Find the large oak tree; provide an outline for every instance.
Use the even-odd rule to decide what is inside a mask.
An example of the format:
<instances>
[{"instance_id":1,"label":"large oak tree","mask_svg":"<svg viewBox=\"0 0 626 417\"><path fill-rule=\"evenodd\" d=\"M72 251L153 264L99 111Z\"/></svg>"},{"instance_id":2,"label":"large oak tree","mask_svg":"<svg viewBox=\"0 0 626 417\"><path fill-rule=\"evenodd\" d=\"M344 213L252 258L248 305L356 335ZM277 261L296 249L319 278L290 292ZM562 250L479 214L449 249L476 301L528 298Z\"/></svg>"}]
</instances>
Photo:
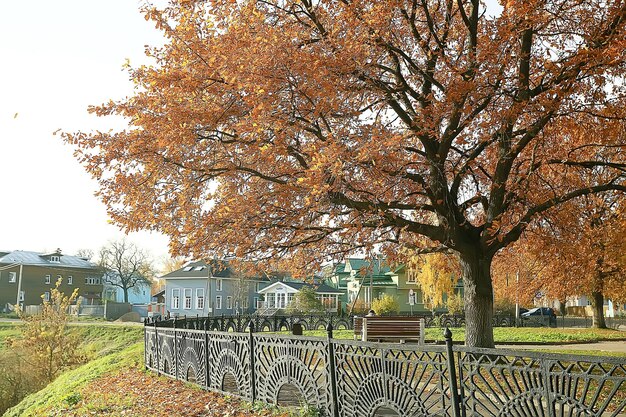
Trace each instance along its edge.
<instances>
[{"instance_id":1,"label":"large oak tree","mask_svg":"<svg viewBox=\"0 0 626 417\"><path fill-rule=\"evenodd\" d=\"M128 229L158 229L172 237L172 252L197 257L230 254L248 258L276 260L289 258L289 266L305 267L312 261L369 248L419 247L424 251L449 250L457 252L462 263L467 315L467 345L494 346L491 326L493 295L490 267L495 253L518 239L527 226L553 207L584 195L625 189L623 115L626 3L622 0L506 1L500 14L492 18L478 0L255 0L173 1L164 10L146 9L146 13L168 37L165 46L147 50L157 63L130 70L137 89L131 97L92 108L97 115L121 115L129 119L129 128L123 132L66 134L86 168L100 181L100 194L114 220ZM568 177L579 170L605 169L602 182L585 184L569 183Z\"/></svg>"}]
</instances>

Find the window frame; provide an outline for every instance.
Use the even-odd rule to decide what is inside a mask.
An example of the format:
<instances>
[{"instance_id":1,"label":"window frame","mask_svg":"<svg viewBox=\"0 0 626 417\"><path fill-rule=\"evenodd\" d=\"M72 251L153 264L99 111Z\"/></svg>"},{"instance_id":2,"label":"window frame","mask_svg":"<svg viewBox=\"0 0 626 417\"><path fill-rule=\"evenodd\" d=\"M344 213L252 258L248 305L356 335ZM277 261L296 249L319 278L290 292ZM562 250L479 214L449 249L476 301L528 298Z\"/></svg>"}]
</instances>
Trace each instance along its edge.
<instances>
[{"instance_id":1,"label":"window frame","mask_svg":"<svg viewBox=\"0 0 626 417\"><path fill-rule=\"evenodd\" d=\"M17 272L11 271L9 271L8 280L9 283L16 283L17 279Z\"/></svg>"},{"instance_id":2,"label":"window frame","mask_svg":"<svg viewBox=\"0 0 626 417\"><path fill-rule=\"evenodd\" d=\"M188 310L190 310L192 307L193 290L190 288L184 288L183 295L183 299L184 303L183 305L183 309Z\"/></svg>"},{"instance_id":3,"label":"window frame","mask_svg":"<svg viewBox=\"0 0 626 417\"><path fill-rule=\"evenodd\" d=\"M231 310L232 310L233 306L233 297L231 296L227 296L226 299L226 309Z\"/></svg>"},{"instance_id":4,"label":"window frame","mask_svg":"<svg viewBox=\"0 0 626 417\"><path fill-rule=\"evenodd\" d=\"M171 293L171 297L170 308L173 310L179 310L180 308L180 288L173 288Z\"/></svg>"},{"instance_id":5,"label":"window frame","mask_svg":"<svg viewBox=\"0 0 626 417\"><path fill-rule=\"evenodd\" d=\"M48 274L46 276L45 274L44 280L44 284L51 284L51 276L52 275Z\"/></svg>"},{"instance_id":6,"label":"window frame","mask_svg":"<svg viewBox=\"0 0 626 417\"><path fill-rule=\"evenodd\" d=\"M195 297L196 299L195 308L199 310L203 310L204 308L205 301L204 288L196 288L195 293Z\"/></svg>"},{"instance_id":7,"label":"window frame","mask_svg":"<svg viewBox=\"0 0 626 417\"><path fill-rule=\"evenodd\" d=\"M73 276L69 275L71 276L68 276L67 283L69 285L73 285Z\"/></svg>"},{"instance_id":8,"label":"window frame","mask_svg":"<svg viewBox=\"0 0 626 417\"><path fill-rule=\"evenodd\" d=\"M217 295L215 301L215 309L217 310L221 310L222 308L222 296Z\"/></svg>"},{"instance_id":9,"label":"window frame","mask_svg":"<svg viewBox=\"0 0 626 417\"><path fill-rule=\"evenodd\" d=\"M221 278L217 278L215 283L216 291L222 292L223 290L223 280Z\"/></svg>"}]
</instances>

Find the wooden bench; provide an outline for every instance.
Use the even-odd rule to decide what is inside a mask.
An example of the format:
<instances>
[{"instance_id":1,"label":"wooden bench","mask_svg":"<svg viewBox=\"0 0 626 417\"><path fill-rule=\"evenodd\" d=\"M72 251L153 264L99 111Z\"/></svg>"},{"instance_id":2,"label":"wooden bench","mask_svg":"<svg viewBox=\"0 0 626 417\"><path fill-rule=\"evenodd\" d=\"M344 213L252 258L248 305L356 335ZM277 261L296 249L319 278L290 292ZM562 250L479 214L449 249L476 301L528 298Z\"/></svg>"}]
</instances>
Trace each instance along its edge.
<instances>
[{"instance_id":1,"label":"wooden bench","mask_svg":"<svg viewBox=\"0 0 626 417\"><path fill-rule=\"evenodd\" d=\"M423 318L415 317L385 316L372 316L370 317L354 317L354 338L364 341L391 341L403 343L407 341L416 341L420 344L424 344L424 331L425 327Z\"/></svg>"}]
</instances>

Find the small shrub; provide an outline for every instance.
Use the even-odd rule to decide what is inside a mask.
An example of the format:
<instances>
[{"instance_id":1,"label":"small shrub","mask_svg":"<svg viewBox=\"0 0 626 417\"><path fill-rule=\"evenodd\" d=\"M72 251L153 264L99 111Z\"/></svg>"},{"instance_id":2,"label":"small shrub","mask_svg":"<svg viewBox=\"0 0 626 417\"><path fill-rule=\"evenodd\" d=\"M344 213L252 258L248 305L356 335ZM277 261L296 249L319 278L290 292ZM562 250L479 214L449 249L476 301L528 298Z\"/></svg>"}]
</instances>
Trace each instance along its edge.
<instances>
[{"instance_id":1,"label":"small shrub","mask_svg":"<svg viewBox=\"0 0 626 417\"><path fill-rule=\"evenodd\" d=\"M373 300L372 304L372 308L378 315L382 315L396 313L399 311L399 304L396 298L388 294L384 294L381 298Z\"/></svg>"},{"instance_id":2,"label":"small shrub","mask_svg":"<svg viewBox=\"0 0 626 417\"><path fill-rule=\"evenodd\" d=\"M464 309L464 301L462 296L458 294L453 294L448 297L447 302L447 308L450 315L454 315L463 313Z\"/></svg>"},{"instance_id":3,"label":"small shrub","mask_svg":"<svg viewBox=\"0 0 626 417\"><path fill-rule=\"evenodd\" d=\"M305 403L295 411L290 412L290 417L319 417L321 414L319 410L315 407L309 404Z\"/></svg>"},{"instance_id":4,"label":"small shrub","mask_svg":"<svg viewBox=\"0 0 626 417\"><path fill-rule=\"evenodd\" d=\"M64 400L67 405L69 406L73 406L79 403L82 399L82 397L80 393L74 393L67 395Z\"/></svg>"}]
</instances>

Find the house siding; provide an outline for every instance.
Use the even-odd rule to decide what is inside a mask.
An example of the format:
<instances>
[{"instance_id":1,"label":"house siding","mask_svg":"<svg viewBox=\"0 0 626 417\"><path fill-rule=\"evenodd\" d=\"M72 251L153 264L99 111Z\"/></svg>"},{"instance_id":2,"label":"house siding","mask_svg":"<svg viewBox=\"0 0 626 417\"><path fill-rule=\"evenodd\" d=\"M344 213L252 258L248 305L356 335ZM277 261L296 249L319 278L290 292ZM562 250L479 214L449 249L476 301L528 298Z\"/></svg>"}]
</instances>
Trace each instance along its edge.
<instances>
[{"instance_id":1,"label":"house siding","mask_svg":"<svg viewBox=\"0 0 626 417\"><path fill-rule=\"evenodd\" d=\"M82 269L65 267L61 265L49 266L40 266L22 265L21 286L19 280L20 272L20 265L0 271L0 309L6 309L7 304L15 305L17 300L19 287L24 294L23 305L42 305L42 295L47 292L51 292L55 287L58 274L62 280L59 288L65 295L69 295L78 288L78 295L84 299L83 304L100 303L103 288L102 284L86 284L87 277L101 279L101 274L95 269ZM15 282L8 282L11 272L15 273ZM46 284L46 275L50 275L50 283ZM72 276L72 284L68 283L68 276Z\"/></svg>"},{"instance_id":2,"label":"house siding","mask_svg":"<svg viewBox=\"0 0 626 417\"><path fill-rule=\"evenodd\" d=\"M165 309L171 316L187 316L228 315L252 313L256 310L254 299L260 297L257 291L257 282L262 287L265 282L245 279L222 277L212 277L210 278L166 278L165 293ZM200 309L196 308L197 304L197 289L204 291L204 308ZM191 290L191 308L185 308L185 290ZM173 304L173 294L176 289L179 295L178 309ZM221 280L221 290L217 290L217 280ZM221 297L221 306L216 305L217 297ZM232 297L231 308L228 308L228 297Z\"/></svg>"}]
</instances>

